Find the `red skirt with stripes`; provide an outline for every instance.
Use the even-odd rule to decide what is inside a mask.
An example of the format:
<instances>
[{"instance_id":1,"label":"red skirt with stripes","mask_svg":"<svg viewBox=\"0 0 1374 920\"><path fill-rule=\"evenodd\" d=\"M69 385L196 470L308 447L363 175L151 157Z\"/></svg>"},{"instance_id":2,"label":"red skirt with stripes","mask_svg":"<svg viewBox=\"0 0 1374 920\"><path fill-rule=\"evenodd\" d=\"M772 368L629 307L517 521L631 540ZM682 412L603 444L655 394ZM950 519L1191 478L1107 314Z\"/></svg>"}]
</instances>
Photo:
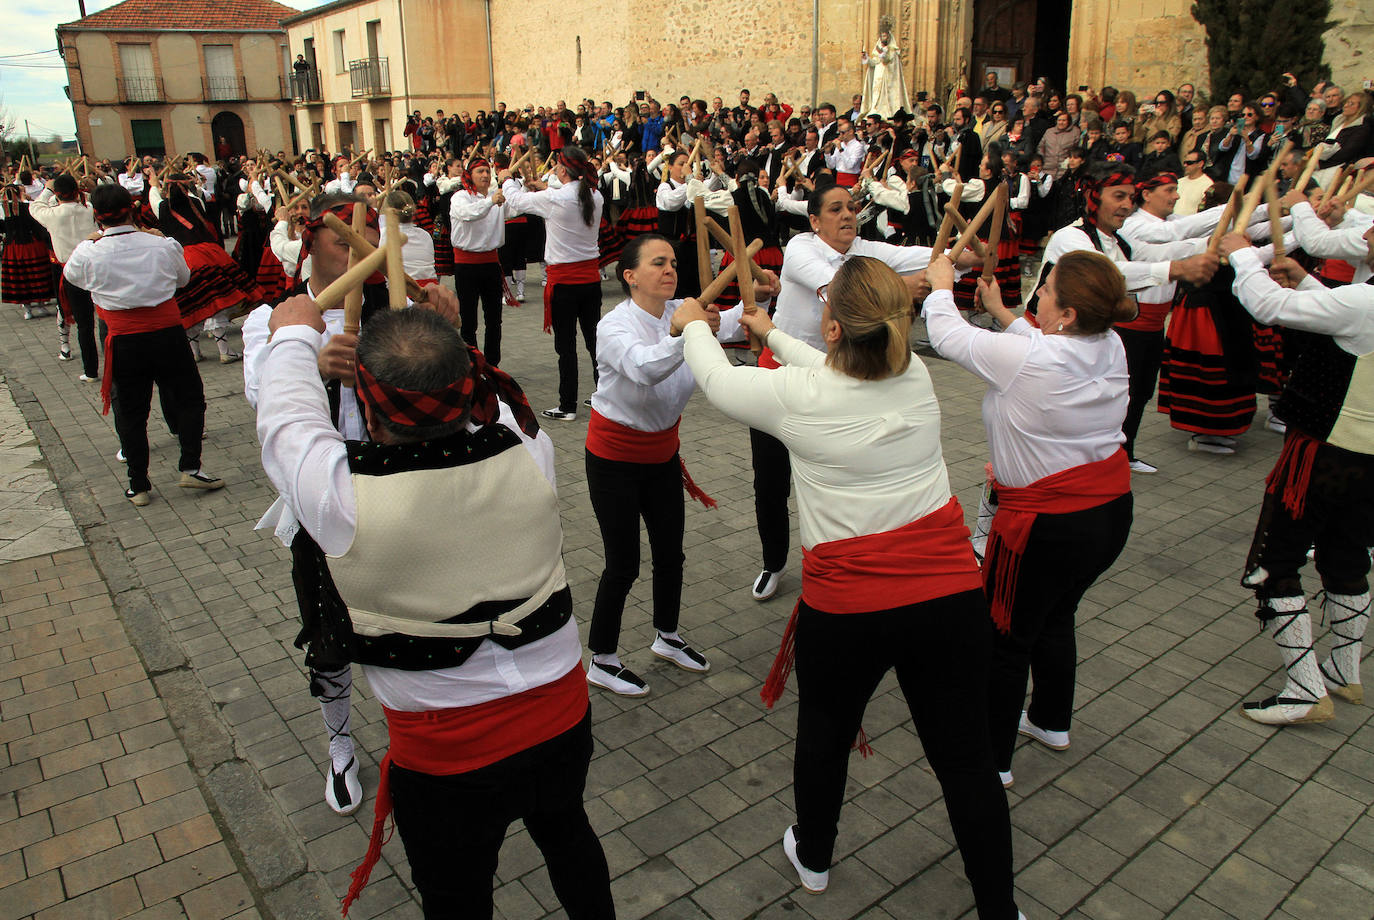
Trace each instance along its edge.
<instances>
[{"instance_id":1,"label":"red skirt with stripes","mask_svg":"<svg viewBox=\"0 0 1374 920\"><path fill-rule=\"evenodd\" d=\"M1021 304L1021 255L1019 238L1003 236L999 241L997 249L997 263L993 273L1000 288L1004 305L1011 309ZM955 282L953 292L956 308L965 311L975 311L977 304L976 292L979 273L969 273Z\"/></svg>"},{"instance_id":2,"label":"red skirt with stripes","mask_svg":"<svg viewBox=\"0 0 1374 920\"><path fill-rule=\"evenodd\" d=\"M269 241L265 243L256 277L256 281L263 294L263 303L276 304L292 287L292 279L286 275L282 264L273 252Z\"/></svg>"},{"instance_id":3,"label":"red skirt with stripes","mask_svg":"<svg viewBox=\"0 0 1374 920\"><path fill-rule=\"evenodd\" d=\"M435 270L438 277L451 276L455 273L452 242L450 234L446 227L442 227L436 224L431 233L434 241L435 261Z\"/></svg>"},{"instance_id":4,"label":"red skirt with stripes","mask_svg":"<svg viewBox=\"0 0 1374 920\"><path fill-rule=\"evenodd\" d=\"M603 216L600 222L598 233L598 246L599 250L598 267L604 268L618 261L627 242L619 223L613 224Z\"/></svg>"},{"instance_id":5,"label":"red skirt with stripes","mask_svg":"<svg viewBox=\"0 0 1374 920\"><path fill-rule=\"evenodd\" d=\"M56 265L53 254L45 242L38 240L19 242L12 240L6 242L0 260L0 301L19 304L36 303L56 299L58 295Z\"/></svg>"},{"instance_id":6,"label":"red skirt with stripes","mask_svg":"<svg viewBox=\"0 0 1374 920\"><path fill-rule=\"evenodd\" d=\"M228 254L220 244L204 241L184 247L184 258L190 270L190 279L187 285L177 290L176 297L181 314L183 327L189 328L224 311L247 305L255 306L264 301L262 289Z\"/></svg>"},{"instance_id":7,"label":"red skirt with stripes","mask_svg":"<svg viewBox=\"0 0 1374 920\"><path fill-rule=\"evenodd\" d=\"M618 261L625 245L640 235L658 232L658 209L652 206L624 209L614 226L609 226L604 217L599 232L599 266L604 267Z\"/></svg>"},{"instance_id":8,"label":"red skirt with stripes","mask_svg":"<svg viewBox=\"0 0 1374 920\"><path fill-rule=\"evenodd\" d=\"M761 249L754 257L754 261L760 268L772 271L780 275L783 261L783 251L778 246L768 246ZM722 310L732 307L740 302L740 294L737 280L732 280L727 285L720 296L715 302ZM727 251L722 257L721 266L722 271L734 261L731 253Z\"/></svg>"},{"instance_id":9,"label":"red skirt with stripes","mask_svg":"<svg viewBox=\"0 0 1374 920\"><path fill-rule=\"evenodd\" d=\"M1255 388L1251 374L1237 374L1227 359L1226 347L1210 308L1204 304L1189 305L1189 298L1187 294L1175 305L1165 342L1158 387L1158 411L1168 414L1173 428L1198 434L1224 436L1238 435L1249 429L1256 411Z\"/></svg>"}]
</instances>

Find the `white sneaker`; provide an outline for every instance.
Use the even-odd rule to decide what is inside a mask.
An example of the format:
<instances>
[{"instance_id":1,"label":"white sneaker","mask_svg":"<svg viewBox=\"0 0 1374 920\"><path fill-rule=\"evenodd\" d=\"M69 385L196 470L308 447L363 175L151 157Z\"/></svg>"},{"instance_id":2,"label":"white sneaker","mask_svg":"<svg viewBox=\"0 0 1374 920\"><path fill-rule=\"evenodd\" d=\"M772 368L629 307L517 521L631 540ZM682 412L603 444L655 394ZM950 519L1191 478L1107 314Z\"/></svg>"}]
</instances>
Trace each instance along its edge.
<instances>
[{"instance_id":1,"label":"white sneaker","mask_svg":"<svg viewBox=\"0 0 1374 920\"><path fill-rule=\"evenodd\" d=\"M556 407L540 411L542 416L551 419L566 421L575 421L577 416L576 411L566 411Z\"/></svg>"},{"instance_id":2,"label":"white sneaker","mask_svg":"<svg viewBox=\"0 0 1374 920\"><path fill-rule=\"evenodd\" d=\"M999 771L999 778L1004 789L1012 788L1014 784L1014 779L1012 771Z\"/></svg>"},{"instance_id":3,"label":"white sneaker","mask_svg":"<svg viewBox=\"0 0 1374 920\"><path fill-rule=\"evenodd\" d=\"M622 696L631 697L641 697L648 694L649 689L643 680L627 668L623 667L616 668L603 665L593 661L587 669L587 679L589 683Z\"/></svg>"},{"instance_id":4,"label":"white sneaker","mask_svg":"<svg viewBox=\"0 0 1374 920\"><path fill-rule=\"evenodd\" d=\"M819 894L824 892L828 885L828 870L823 872L815 872L806 868L801 862L797 854L797 840L795 832L795 825L787 827L783 839L783 845L785 853L797 872L803 889L812 894Z\"/></svg>"},{"instance_id":5,"label":"white sneaker","mask_svg":"<svg viewBox=\"0 0 1374 920\"><path fill-rule=\"evenodd\" d=\"M1287 427L1284 421L1271 413L1268 417L1265 425L1268 430L1282 434L1286 434Z\"/></svg>"},{"instance_id":6,"label":"white sneaker","mask_svg":"<svg viewBox=\"0 0 1374 920\"><path fill-rule=\"evenodd\" d=\"M752 587L752 597L757 601L764 601L770 599L776 594L779 587L782 570L774 571L763 569Z\"/></svg>"},{"instance_id":7,"label":"white sneaker","mask_svg":"<svg viewBox=\"0 0 1374 920\"><path fill-rule=\"evenodd\" d=\"M1040 728L1029 721L1027 713L1023 710L1018 730L1020 734L1034 739L1053 750L1059 751L1066 750L1070 745L1068 731L1052 731Z\"/></svg>"},{"instance_id":8,"label":"white sneaker","mask_svg":"<svg viewBox=\"0 0 1374 920\"><path fill-rule=\"evenodd\" d=\"M671 662L685 670L701 673L709 671L710 666L706 659L700 653L693 649L682 639L671 639L658 634L651 646L651 652L658 657Z\"/></svg>"},{"instance_id":9,"label":"white sneaker","mask_svg":"<svg viewBox=\"0 0 1374 920\"><path fill-rule=\"evenodd\" d=\"M120 462L127 462L126 456L124 452L121 447L117 452L115 456L116 460Z\"/></svg>"},{"instance_id":10,"label":"white sneaker","mask_svg":"<svg viewBox=\"0 0 1374 920\"><path fill-rule=\"evenodd\" d=\"M356 758L351 758L342 772L335 771L331 761L330 774L326 782L325 799L330 808L340 815L349 815L357 811L362 803L362 791L358 776L359 767Z\"/></svg>"},{"instance_id":11,"label":"white sneaker","mask_svg":"<svg viewBox=\"0 0 1374 920\"><path fill-rule=\"evenodd\" d=\"M1203 436L1193 436L1189 441L1187 446L1189 451L1203 452L1221 455L1231 455L1235 453L1234 447L1212 440L1203 440Z\"/></svg>"},{"instance_id":12,"label":"white sneaker","mask_svg":"<svg viewBox=\"0 0 1374 920\"><path fill-rule=\"evenodd\" d=\"M1134 459L1129 462L1129 466L1132 472L1144 474L1152 474L1158 471L1157 467L1142 460Z\"/></svg>"}]
</instances>

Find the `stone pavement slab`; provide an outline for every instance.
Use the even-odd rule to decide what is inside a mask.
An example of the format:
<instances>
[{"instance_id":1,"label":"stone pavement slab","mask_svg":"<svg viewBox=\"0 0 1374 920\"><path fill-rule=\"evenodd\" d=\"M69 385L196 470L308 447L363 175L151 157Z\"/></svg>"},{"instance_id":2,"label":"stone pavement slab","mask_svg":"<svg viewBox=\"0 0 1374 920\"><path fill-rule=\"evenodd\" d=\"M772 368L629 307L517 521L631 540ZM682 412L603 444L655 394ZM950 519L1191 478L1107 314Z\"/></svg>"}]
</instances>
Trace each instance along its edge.
<instances>
[{"instance_id":1,"label":"stone pavement slab","mask_svg":"<svg viewBox=\"0 0 1374 920\"><path fill-rule=\"evenodd\" d=\"M1277 685L1277 653L1259 631L1238 575L1280 437L1259 428L1244 436L1234 457L1193 454L1162 417L1149 412L1139 443L1160 474L1135 477L1136 518L1131 540L1115 567L1089 592L1079 611L1079 690L1072 748L1059 754L1026 744L1017 753L1012 805L1019 904L1029 917L1283 917L1368 918L1374 895L1374 733L1367 708L1339 704L1332 723L1277 731L1251 723L1238 713L1238 702ZM852 761L830 891L817 898L801 892L777 841L793 814L790 785L795 691L766 713L757 695L799 588L797 540L780 596L758 605L746 593L758 566L747 433L697 396L682 420L683 455L719 510L688 505L683 628L713 661L710 675L691 676L650 657L649 584L637 583L626 611L623 654L653 688L643 701L593 694L595 750L587 792L588 812L607 849L620 917L970 917L972 902L934 778L893 678L883 681L864 718L875 756ZM19 400L141 653L158 659L157 682L197 776L219 769L236 790L264 793L248 806L229 796L206 802L215 814L253 812L223 839L240 872L220 878L270 882L257 911L278 916L328 916L362 850L386 734L381 712L362 680L356 683L354 723L368 804L356 815L340 819L322 802L326 740L295 648L296 614L286 551L252 526L273 497L260 467L239 366L201 365L208 395L206 466L229 482L222 492L187 496L174 487L175 444L157 419L152 420L154 503L138 510L123 500L113 430L97 413L96 393L51 355L50 331L0 312L0 367L23 388ZM546 426L555 442L567 569L579 618L586 622L602 552L582 473L586 419ZM953 485L969 514L976 508L986 457L978 381L948 362L926 357L943 413L942 441ZM551 340L539 330L538 272L531 272L531 304L505 312L506 363L538 409L555 403L556 371ZM537 851L518 825L503 849L496 900L499 915L510 919L561 916ZM352 917L418 917L404 852L393 839ZM101 790L101 805L80 804L85 825L113 816L113 832L159 824L157 811L117 819L146 803ZM61 868L16 881L30 903L61 904ZM265 836L257 824L278 830L287 862L306 871L274 880L261 863ZM53 735L75 776L110 754L87 740ZM0 832L34 844L62 832L15 812L0 815ZM31 691L48 708L77 702L64 696L97 674ZM41 754L6 781L13 790L43 784ZM111 857L134 866L155 856L146 844ZM156 884L142 865L129 873L140 896ZM606 310L621 296L603 285Z\"/></svg>"}]
</instances>

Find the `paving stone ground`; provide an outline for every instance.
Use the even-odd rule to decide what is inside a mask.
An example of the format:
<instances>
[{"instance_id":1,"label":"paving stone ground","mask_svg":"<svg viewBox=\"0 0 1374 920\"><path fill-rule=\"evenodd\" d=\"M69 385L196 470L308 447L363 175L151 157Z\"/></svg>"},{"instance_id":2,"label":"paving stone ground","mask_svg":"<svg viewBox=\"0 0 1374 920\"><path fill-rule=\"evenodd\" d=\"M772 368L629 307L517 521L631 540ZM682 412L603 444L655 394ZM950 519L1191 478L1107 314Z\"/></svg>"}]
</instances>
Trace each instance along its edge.
<instances>
[{"instance_id":1,"label":"paving stone ground","mask_svg":"<svg viewBox=\"0 0 1374 920\"><path fill-rule=\"evenodd\" d=\"M64 916L329 916L364 848L386 729L378 706L359 679L353 716L368 804L351 819L335 816L322 801L326 741L293 639L297 619L286 551L252 526L274 497L262 473L239 365L202 364L208 403L205 467L228 480L224 491L196 496L175 488L175 443L157 417L152 422L154 503L138 510L123 500L115 433L78 369L58 361L50 321L26 321L0 311L0 363L87 546L0 567L0 918ZM1150 412L1139 448L1161 473L1135 477L1136 519L1128 548L1079 609L1079 689L1072 748L1059 754L1024 743L1016 755L1012 810L1019 905L1030 918L1369 918L1374 912L1374 742L1369 708L1338 703L1333 722L1277 731L1246 721L1237 704L1278 687L1277 656L1237 579L1279 437L1260 428L1245 435L1232 458L1186 452L1186 438ZM894 679L884 680L864 717L874 756L853 757L830 888L822 897L802 893L778 842L793 813L790 780L796 692L766 713L757 694L800 586L797 541L780 596L760 605L747 594L758 567L747 432L695 396L682 422L683 455L719 510L688 507L682 629L713 661L710 675L693 677L649 656L648 583L636 584L626 614L622 654L653 687L639 702L593 693L595 739L586 805L607 851L620 918L950 918L971 916L972 904L937 786ZM556 446L567 567L579 620L585 625L603 557L582 474L586 419L547 426ZM927 357L944 416L942 440L953 486L971 516L987 452L979 411L983 386L953 364ZM497 914L515 920L562 916L529 834L514 826L501 855ZM541 333L536 272L529 306L506 312L506 364L538 408L555 404L556 371L550 338ZM399 840L392 840L352 918L420 916ZM959 654L957 649L911 648L910 655ZM620 297L604 285L606 309Z\"/></svg>"}]
</instances>

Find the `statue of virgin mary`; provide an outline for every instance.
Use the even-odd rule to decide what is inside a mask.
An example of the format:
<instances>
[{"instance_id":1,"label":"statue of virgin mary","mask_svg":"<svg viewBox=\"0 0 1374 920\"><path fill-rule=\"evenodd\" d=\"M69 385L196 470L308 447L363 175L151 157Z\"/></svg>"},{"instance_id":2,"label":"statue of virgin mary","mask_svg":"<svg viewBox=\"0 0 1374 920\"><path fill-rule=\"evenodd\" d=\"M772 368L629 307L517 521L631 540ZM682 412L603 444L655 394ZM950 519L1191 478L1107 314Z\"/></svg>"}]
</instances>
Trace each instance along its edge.
<instances>
[{"instance_id":1,"label":"statue of virgin mary","mask_svg":"<svg viewBox=\"0 0 1374 920\"><path fill-rule=\"evenodd\" d=\"M884 15L879 19L879 37L871 52L865 50L862 54L865 75L862 107L864 115L876 114L888 120L900 110L911 112L911 108L903 72L903 64L900 51L892 40L893 21L890 16Z\"/></svg>"}]
</instances>

